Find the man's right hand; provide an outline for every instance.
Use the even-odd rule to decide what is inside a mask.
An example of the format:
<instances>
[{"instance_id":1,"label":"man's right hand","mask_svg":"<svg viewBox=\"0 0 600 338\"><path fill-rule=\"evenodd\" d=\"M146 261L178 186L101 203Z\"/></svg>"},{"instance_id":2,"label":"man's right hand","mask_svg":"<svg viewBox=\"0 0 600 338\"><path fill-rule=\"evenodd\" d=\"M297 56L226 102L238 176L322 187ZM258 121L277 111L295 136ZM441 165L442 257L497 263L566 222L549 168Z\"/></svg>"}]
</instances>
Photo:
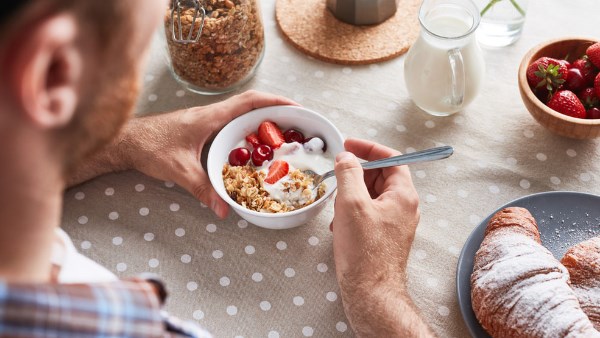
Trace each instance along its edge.
<instances>
[{"instance_id":1,"label":"man's right hand","mask_svg":"<svg viewBox=\"0 0 600 338\"><path fill-rule=\"evenodd\" d=\"M431 331L419 316L406 290L406 265L419 219L418 196L412 182L408 168L404 166L364 171L360 165L357 157L367 160L374 160L399 155L398 151L372 142L350 138L345 143L346 152L339 154L336 159L335 169L338 188L334 219L332 225L334 254L337 278L340 285L345 312L356 334L360 336L431 336Z\"/></svg>"}]
</instances>

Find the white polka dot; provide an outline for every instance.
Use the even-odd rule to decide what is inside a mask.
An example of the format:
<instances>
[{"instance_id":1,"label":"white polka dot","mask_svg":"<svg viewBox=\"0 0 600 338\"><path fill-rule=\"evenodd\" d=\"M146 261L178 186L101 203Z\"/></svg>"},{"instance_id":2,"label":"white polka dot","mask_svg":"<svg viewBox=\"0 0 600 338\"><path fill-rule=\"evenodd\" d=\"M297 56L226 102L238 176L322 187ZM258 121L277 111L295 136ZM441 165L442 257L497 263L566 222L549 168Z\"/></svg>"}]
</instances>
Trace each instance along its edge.
<instances>
[{"instance_id":1,"label":"white polka dot","mask_svg":"<svg viewBox=\"0 0 600 338\"><path fill-rule=\"evenodd\" d=\"M225 287L230 285L230 279L227 277L225 276L220 278L219 283L221 286Z\"/></svg>"},{"instance_id":2,"label":"white polka dot","mask_svg":"<svg viewBox=\"0 0 600 338\"><path fill-rule=\"evenodd\" d=\"M408 147L405 152L408 154L416 152L416 149L412 147Z\"/></svg>"},{"instance_id":3,"label":"white polka dot","mask_svg":"<svg viewBox=\"0 0 600 338\"><path fill-rule=\"evenodd\" d=\"M187 254L185 254L181 256L181 262L186 264L191 262L191 256Z\"/></svg>"},{"instance_id":4,"label":"white polka dot","mask_svg":"<svg viewBox=\"0 0 600 338\"><path fill-rule=\"evenodd\" d=\"M175 185L175 183L170 181L165 181L164 184L167 188L173 188Z\"/></svg>"},{"instance_id":5,"label":"white polka dot","mask_svg":"<svg viewBox=\"0 0 600 338\"><path fill-rule=\"evenodd\" d=\"M561 183L561 179L557 177L553 176L554 177L550 177L550 180L552 184L559 185Z\"/></svg>"},{"instance_id":6,"label":"white polka dot","mask_svg":"<svg viewBox=\"0 0 600 338\"><path fill-rule=\"evenodd\" d=\"M319 239L316 237L315 236L311 236L308 240L308 242L311 246L315 246L319 244Z\"/></svg>"},{"instance_id":7,"label":"white polka dot","mask_svg":"<svg viewBox=\"0 0 600 338\"><path fill-rule=\"evenodd\" d=\"M87 222L88 224L88 217L84 216L80 216L78 219L78 223L82 225L86 224Z\"/></svg>"},{"instance_id":8,"label":"white polka dot","mask_svg":"<svg viewBox=\"0 0 600 338\"><path fill-rule=\"evenodd\" d=\"M115 189L111 187L110 187L106 189L104 193L105 193L106 196L113 196L115 192Z\"/></svg>"},{"instance_id":9,"label":"white polka dot","mask_svg":"<svg viewBox=\"0 0 600 338\"><path fill-rule=\"evenodd\" d=\"M320 71L316 71L314 74L315 77L318 78L323 78L324 76L324 72Z\"/></svg>"},{"instance_id":10,"label":"white polka dot","mask_svg":"<svg viewBox=\"0 0 600 338\"><path fill-rule=\"evenodd\" d=\"M345 322L341 322L336 323L336 330L343 333L344 332L346 332L348 328L347 324Z\"/></svg>"},{"instance_id":11,"label":"white polka dot","mask_svg":"<svg viewBox=\"0 0 600 338\"><path fill-rule=\"evenodd\" d=\"M426 176L426 175L425 171L421 170L417 170L415 173L415 176L418 178L425 178Z\"/></svg>"},{"instance_id":12,"label":"white polka dot","mask_svg":"<svg viewBox=\"0 0 600 338\"><path fill-rule=\"evenodd\" d=\"M200 202L200 206L203 208L207 208L207 205L203 204L205 203Z\"/></svg>"},{"instance_id":13,"label":"white polka dot","mask_svg":"<svg viewBox=\"0 0 600 338\"><path fill-rule=\"evenodd\" d=\"M175 94L177 97L181 97L185 96L185 91L183 90L177 90Z\"/></svg>"},{"instance_id":14,"label":"white polka dot","mask_svg":"<svg viewBox=\"0 0 600 338\"><path fill-rule=\"evenodd\" d=\"M145 77L145 81L148 82L152 81L154 79L154 75L150 74L147 74Z\"/></svg>"},{"instance_id":15,"label":"white polka dot","mask_svg":"<svg viewBox=\"0 0 600 338\"><path fill-rule=\"evenodd\" d=\"M344 74L348 74L352 73L352 69L348 67L344 67L342 70L342 71Z\"/></svg>"},{"instance_id":16,"label":"white polka dot","mask_svg":"<svg viewBox=\"0 0 600 338\"><path fill-rule=\"evenodd\" d=\"M537 155L536 153L536 158L540 161L546 161L548 156L543 153L538 153Z\"/></svg>"},{"instance_id":17,"label":"white polka dot","mask_svg":"<svg viewBox=\"0 0 600 338\"><path fill-rule=\"evenodd\" d=\"M431 277L426 279L426 283L429 287L434 288L438 286L438 280L435 278L434 278Z\"/></svg>"},{"instance_id":18,"label":"white polka dot","mask_svg":"<svg viewBox=\"0 0 600 338\"><path fill-rule=\"evenodd\" d=\"M371 137L373 137L377 136L378 132L376 129L371 128L367 130L367 134Z\"/></svg>"},{"instance_id":19,"label":"white polka dot","mask_svg":"<svg viewBox=\"0 0 600 338\"><path fill-rule=\"evenodd\" d=\"M222 258L223 256L223 252L220 250L214 250L212 254L213 258L218 259Z\"/></svg>"},{"instance_id":20,"label":"white polka dot","mask_svg":"<svg viewBox=\"0 0 600 338\"><path fill-rule=\"evenodd\" d=\"M395 127L398 132L404 132L408 129L403 125L396 125L396 127Z\"/></svg>"},{"instance_id":21,"label":"white polka dot","mask_svg":"<svg viewBox=\"0 0 600 338\"><path fill-rule=\"evenodd\" d=\"M276 331L270 331L268 334L268 338L280 338L280 336L278 332Z\"/></svg>"},{"instance_id":22,"label":"white polka dot","mask_svg":"<svg viewBox=\"0 0 600 338\"><path fill-rule=\"evenodd\" d=\"M288 82L295 82L297 79L298 78L294 75L288 75L286 78Z\"/></svg>"},{"instance_id":23,"label":"white polka dot","mask_svg":"<svg viewBox=\"0 0 600 338\"><path fill-rule=\"evenodd\" d=\"M462 116L456 116L453 121L455 124L459 124L459 125L464 123L465 122L465 118Z\"/></svg>"},{"instance_id":24,"label":"white polka dot","mask_svg":"<svg viewBox=\"0 0 600 338\"><path fill-rule=\"evenodd\" d=\"M491 193L496 194L498 194L500 191L499 187L495 185L491 185L493 186L489 186L488 189Z\"/></svg>"},{"instance_id":25,"label":"white polka dot","mask_svg":"<svg viewBox=\"0 0 600 338\"><path fill-rule=\"evenodd\" d=\"M276 244L276 248L279 250L283 250L287 249L287 243L283 241L278 241Z\"/></svg>"},{"instance_id":26,"label":"white polka dot","mask_svg":"<svg viewBox=\"0 0 600 338\"><path fill-rule=\"evenodd\" d=\"M147 216L149 213L149 209L146 207L142 207L141 209L140 207L139 214L142 216Z\"/></svg>"},{"instance_id":27,"label":"white polka dot","mask_svg":"<svg viewBox=\"0 0 600 338\"><path fill-rule=\"evenodd\" d=\"M513 166L517 165L518 162L517 159L516 159L512 157L508 158L507 157L506 161L509 165Z\"/></svg>"},{"instance_id":28,"label":"white polka dot","mask_svg":"<svg viewBox=\"0 0 600 338\"><path fill-rule=\"evenodd\" d=\"M128 266L124 263L118 263L116 266L116 268L118 272L122 272L126 271L127 267Z\"/></svg>"},{"instance_id":29,"label":"white polka dot","mask_svg":"<svg viewBox=\"0 0 600 338\"><path fill-rule=\"evenodd\" d=\"M592 178L591 174L587 172L580 174L579 179L583 182L589 182Z\"/></svg>"},{"instance_id":30,"label":"white polka dot","mask_svg":"<svg viewBox=\"0 0 600 338\"><path fill-rule=\"evenodd\" d=\"M91 244L89 241L83 241L81 244L81 248L85 250L86 250L90 249L92 245Z\"/></svg>"},{"instance_id":31,"label":"white polka dot","mask_svg":"<svg viewBox=\"0 0 600 338\"><path fill-rule=\"evenodd\" d=\"M158 267L159 265L159 260L155 258L153 258L148 261L148 263L149 267L154 268Z\"/></svg>"},{"instance_id":32,"label":"white polka dot","mask_svg":"<svg viewBox=\"0 0 600 338\"><path fill-rule=\"evenodd\" d=\"M204 312L200 310L195 310L193 313L193 318L196 320L202 320L204 317Z\"/></svg>"},{"instance_id":33,"label":"white polka dot","mask_svg":"<svg viewBox=\"0 0 600 338\"><path fill-rule=\"evenodd\" d=\"M469 193L467 191L460 189L457 191L457 195L462 198L464 198L468 197Z\"/></svg>"},{"instance_id":34,"label":"white polka dot","mask_svg":"<svg viewBox=\"0 0 600 338\"><path fill-rule=\"evenodd\" d=\"M323 273L328 271L328 267L327 264L323 263L319 263L318 265L317 263L317 271L321 272Z\"/></svg>"},{"instance_id":35,"label":"white polka dot","mask_svg":"<svg viewBox=\"0 0 600 338\"><path fill-rule=\"evenodd\" d=\"M237 222L238 227L242 229L247 228L248 226L248 222L245 220L241 220Z\"/></svg>"},{"instance_id":36,"label":"white polka dot","mask_svg":"<svg viewBox=\"0 0 600 338\"><path fill-rule=\"evenodd\" d=\"M151 94L148 96L148 100L151 102L153 102L157 101L158 97L156 94Z\"/></svg>"},{"instance_id":37,"label":"white polka dot","mask_svg":"<svg viewBox=\"0 0 600 338\"><path fill-rule=\"evenodd\" d=\"M113 220L117 220L119 217L119 213L114 211L112 212L110 212L108 216L109 219L115 221Z\"/></svg>"},{"instance_id":38,"label":"white polka dot","mask_svg":"<svg viewBox=\"0 0 600 338\"><path fill-rule=\"evenodd\" d=\"M525 179L522 179L519 184L520 184L521 188L525 189L529 189L531 185L529 181Z\"/></svg>"},{"instance_id":39,"label":"white polka dot","mask_svg":"<svg viewBox=\"0 0 600 338\"><path fill-rule=\"evenodd\" d=\"M260 309L263 311L269 311L271 309L271 305L270 302L266 301L261 301L259 305Z\"/></svg>"},{"instance_id":40,"label":"white polka dot","mask_svg":"<svg viewBox=\"0 0 600 338\"><path fill-rule=\"evenodd\" d=\"M185 234L186 233L184 229L183 228L179 228L175 230L175 235L179 237L183 237Z\"/></svg>"},{"instance_id":41,"label":"white polka dot","mask_svg":"<svg viewBox=\"0 0 600 338\"><path fill-rule=\"evenodd\" d=\"M75 193L74 198L77 200L83 200L85 197L85 193L84 193L80 191L80 192Z\"/></svg>"},{"instance_id":42,"label":"white polka dot","mask_svg":"<svg viewBox=\"0 0 600 338\"><path fill-rule=\"evenodd\" d=\"M169 205L171 206L169 207L171 211L176 212L180 210L180 205L177 203L173 203Z\"/></svg>"},{"instance_id":43,"label":"white polka dot","mask_svg":"<svg viewBox=\"0 0 600 338\"><path fill-rule=\"evenodd\" d=\"M112 240L113 245L116 245L117 246L122 244L123 242L123 238L121 237L114 237Z\"/></svg>"},{"instance_id":44,"label":"white polka dot","mask_svg":"<svg viewBox=\"0 0 600 338\"><path fill-rule=\"evenodd\" d=\"M529 130L525 130L523 133L525 137L529 138L533 138L534 136L534 135L533 131Z\"/></svg>"},{"instance_id":45,"label":"white polka dot","mask_svg":"<svg viewBox=\"0 0 600 338\"><path fill-rule=\"evenodd\" d=\"M566 154L570 157L574 157L578 154L577 153L574 149L568 149L566 152Z\"/></svg>"},{"instance_id":46,"label":"white polka dot","mask_svg":"<svg viewBox=\"0 0 600 338\"><path fill-rule=\"evenodd\" d=\"M289 278L294 277L295 275L295 270L293 268L289 268L289 267L284 270L284 272L285 276Z\"/></svg>"},{"instance_id":47,"label":"white polka dot","mask_svg":"<svg viewBox=\"0 0 600 338\"><path fill-rule=\"evenodd\" d=\"M430 129L435 127L436 126L434 121L429 120L425 122L425 126L428 128L430 128Z\"/></svg>"},{"instance_id":48,"label":"white polka dot","mask_svg":"<svg viewBox=\"0 0 600 338\"><path fill-rule=\"evenodd\" d=\"M329 292L327 292L325 297L328 301L333 302L337 300L337 294L335 292L331 291Z\"/></svg>"},{"instance_id":49,"label":"white polka dot","mask_svg":"<svg viewBox=\"0 0 600 338\"><path fill-rule=\"evenodd\" d=\"M448 249L449 252L456 256L458 256L460 252L460 249L459 248L454 246L450 246Z\"/></svg>"},{"instance_id":50,"label":"white polka dot","mask_svg":"<svg viewBox=\"0 0 600 338\"><path fill-rule=\"evenodd\" d=\"M261 273L257 272L256 272L254 273L253 273L251 278L252 278L253 281L257 282L261 282L263 279L263 275Z\"/></svg>"},{"instance_id":51,"label":"white polka dot","mask_svg":"<svg viewBox=\"0 0 600 338\"><path fill-rule=\"evenodd\" d=\"M334 94L330 91L323 91L322 94L323 97L325 98L329 98Z\"/></svg>"},{"instance_id":52,"label":"white polka dot","mask_svg":"<svg viewBox=\"0 0 600 338\"><path fill-rule=\"evenodd\" d=\"M438 314L445 317L449 315L450 311L449 310L446 306L439 306L437 310Z\"/></svg>"},{"instance_id":53,"label":"white polka dot","mask_svg":"<svg viewBox=\"0 0 600 338\"><path fill-rule=\"evenodd\" d=\"M313 336L314 333L314 329L312 327L306 326L304 328L303 326L302 332L305 337L309 337Z\"/></svg>"},{"instance_id":54,"label":"white polka dot","mask_svg":"<svg viewBox=\"0 0 600 338\"><path fill-rule=\"evenodd\" d=\"M448 221L444 219L440 219L439 221L438 219L437 225L442 228L447 228L449 225L449 221Z\"/></svg>"},{"instance_id":55,"label":"white polka dot","mask_svg":"<svg viewBox=\"0 0 600 338\"><path fill-rule=\"evenodd\" d=\"M145 185L143 184L136 184L134 188L137 192L141 192L145 190Z\"/></svg>"},{"instance_id":56,"label":"white polka dot","mask_svg":"<svg viewBox=\"0 0 600 338\"><path fill-rule=\"evenodd\" d=\"M149 242L153 240L154 240L155 236L153 233L145 233L144 236L144 240L148 241Z\"/></svg>"},{"instance_id":57,"label":"white polka dot","mask_svg":"<svg viewBox=\"0 0 600 338\"><path fill-rule=\"evenodd\" d=\"M425 201L428 203L435 203L437 201L437 197L436 196L431 194L427 194L425 198Z\"/></svg>"},{"instance_id":58,"label":"white polka dot","mask_svg":"<svg viewBox=\"0 0 600 338\"><path fill-rule=\"evenodd\" d=\"M251 255L255 253L255 247L251 245L247 245L249 246L246 246L244 250L246 254Z\"/></svg>"},{"instance_id":59,"label":"white polka dot","mask_svg":"<svg viewBox=\"0 0 600 338\"><path fill-rule=\"evenodd\" d=\"M187 283L186 287L189 291L193 291L197 290L198 286L199 285L195 282L191 281Z\"/></svg>"},{"instance_id":60,"label":"white polka dot","mask_svg":"<svg viewBox=\"0 0 600 338\"><path fill-rule=\"evenodd\" d=\"M446 168L446 170L449 174L453 174L457 172L458 170L458 168L457 167L452 165L448 165Z\"/></svg>"},{"instance_id":61,"label":"white polka dot","mask_svg":"<svg viewBox=\"0 0 600 338\"><path fill-rule=\"evenodd\" d=\"M206 231L210 232L208 233L213 233L217 231L217 227L216 225L211 223L206 226Z\"/></svg>"},{"instance_id":62,"label":"white polka dot","mask_svg":"<svg viewBox=\"0 0 600 338\"><path fill-rule=\"evenodd\" d=\"M420 260L424 260L427 256L427 254L424 250L420 249L419 249L415 251L415 257Z\"/></svg>"},{"instance_id":63,"label":"white polka dot","mask_svg":"<svg viewBox=\"0 0 600 338\"><path fill-rule=\"evenodd\" d=\"M226 310L227 314L231 316L235 316L237 314L238 310L236 306L232 305L228 306L227 306Z\"/></svg>"}]
</instances>

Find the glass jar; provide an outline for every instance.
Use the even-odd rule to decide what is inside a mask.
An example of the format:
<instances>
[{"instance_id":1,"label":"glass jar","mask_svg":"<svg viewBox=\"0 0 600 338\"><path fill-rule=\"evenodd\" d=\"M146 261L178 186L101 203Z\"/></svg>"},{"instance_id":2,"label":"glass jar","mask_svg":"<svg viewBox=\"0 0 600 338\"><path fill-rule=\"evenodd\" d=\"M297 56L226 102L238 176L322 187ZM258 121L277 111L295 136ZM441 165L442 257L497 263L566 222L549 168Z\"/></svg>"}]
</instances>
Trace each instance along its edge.
<instances>
[{"instance_id":1,"label":"glass jar","mask_svg":"<svg viewBox=\"0 0 600 338\"><path fill-rule=\"evenodd\" d=\"M258 0L172 0L165 16L165 35L168 48L171 70L175 78L190 90L197 93L211 95L233 91L252 78L264 55L264 30Z\"/></svg>"}]
</instances>

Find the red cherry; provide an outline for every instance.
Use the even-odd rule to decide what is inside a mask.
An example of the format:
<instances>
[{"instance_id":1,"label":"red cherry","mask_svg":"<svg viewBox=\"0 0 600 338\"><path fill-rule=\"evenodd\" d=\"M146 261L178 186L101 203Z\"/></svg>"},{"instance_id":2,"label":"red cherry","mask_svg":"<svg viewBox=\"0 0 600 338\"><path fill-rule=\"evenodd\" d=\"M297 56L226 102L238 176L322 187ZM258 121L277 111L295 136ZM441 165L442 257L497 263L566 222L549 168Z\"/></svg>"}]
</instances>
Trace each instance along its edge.
<instances>
[{"instance_id":1,"label":"red cherry","mask_svg":"<svg viewBox=\"0 0 600 338\"><path fill-rule=\"evenodd\" d=\"M283 134L286 143L298 142L299 143L304 143L305 139L304 140L304 136L300 131L293 129L289 129Z\"/></svg>"},{"instance_id":2,"label":"red cherry","mask_svg":"<svg viewBox=\"0 0 600 338\"><path fill-rule=\"evenodd\" d=\"M595 108L588 109L586 113L586 118L589 119L600 119L600 109L593 107Z\"/></svg>"},{"instance_id":3,"label":"red cherry","mask_svg":"<svg viewBox=\"0 0 600 338\"><path fill-rule=\"evenodd\" d=\"M272 149L267 145L259 145L259 146L255 148L251 155L253 164L256 166L262 166L262 165L265 161L269 161L272 160L274 155Z\"/></svg>"},{"instance_id":4,"label":"red cherry","mask_svg":"<svg viewBox=\"0 0 600 338\"><path fill-rule=\"evenodd\" d=\"M233 166L243 166L247 164L251 156L250 151L246 148L241 147L243 148L236 148L232 150L229 154L228 161L229 159L229 164Z\"/></svg>"},{"instance_id":5,"label":"red cherry","mask_svg":"<svg viewBox=\"0 0 600 338\"><path fill-rule=\"evenodd\" d=\"M570 68L568 71L568 77L567 75L566 85L571 91L578 92L583 89L585 88L586 82L581 72L578 68Z\"/></svg>"}]
</instances>

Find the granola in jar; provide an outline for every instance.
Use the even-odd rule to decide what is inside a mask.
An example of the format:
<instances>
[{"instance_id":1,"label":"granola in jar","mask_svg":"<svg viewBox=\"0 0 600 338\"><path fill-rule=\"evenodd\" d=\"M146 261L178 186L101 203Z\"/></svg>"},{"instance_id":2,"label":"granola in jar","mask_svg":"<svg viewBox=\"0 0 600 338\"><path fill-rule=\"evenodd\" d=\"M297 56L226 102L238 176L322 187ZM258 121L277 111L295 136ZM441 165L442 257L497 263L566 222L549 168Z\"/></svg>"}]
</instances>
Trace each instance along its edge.
<instances>
[{"instance_id":1,"label":"granola in jar","mask_svg":"<svg viewBox=\"0 0 600 338\"><path fill-rule=\"evenodd\" d=\"M205 11L205 18L203 28L201 17L194 18L196 11L192 8L183 8L179 16L176 12L172 21L172 6L177 6L177 0L173 0L171 6L165 14L165 30L172 70L176 78L193 91L206 94L214 94L227 92L235 89L253 76L256 68L260 62L264 53L264 30L258 0L199 0ZM191 29L194 35L202 28L199 41L183 43L173 40L173 28L178 34L180 27L184 37Z\"/></svg>"}]
</instances>

